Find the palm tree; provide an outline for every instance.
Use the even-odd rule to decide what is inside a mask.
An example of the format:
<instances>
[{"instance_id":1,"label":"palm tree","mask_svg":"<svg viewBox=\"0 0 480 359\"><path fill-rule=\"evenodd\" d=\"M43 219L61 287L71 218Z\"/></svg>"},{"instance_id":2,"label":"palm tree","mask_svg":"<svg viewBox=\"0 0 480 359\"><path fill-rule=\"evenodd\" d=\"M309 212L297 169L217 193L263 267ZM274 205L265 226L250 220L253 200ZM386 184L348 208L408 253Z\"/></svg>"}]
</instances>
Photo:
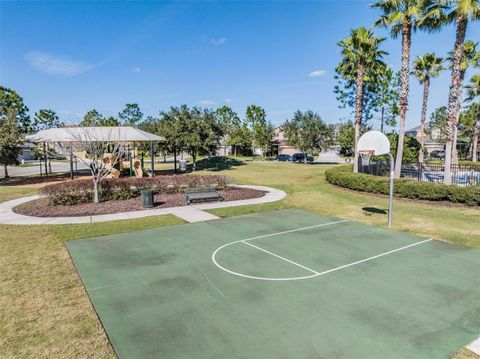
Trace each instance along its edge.
<instances>
[{"instance_id":1,"label":"palm tree","mask_svg":"<svg viewBox=\"0 0 480 359\"><path fill-rule=\"evenodd\" d=\"M381 60L383 56L387 53L379 49L380 44L386 39L374 36L371 30L362 27L360 28L351 30L350 36L336 44L342 48L341 53L343 57L336 69L337 73L343 78L355 84L356 95L355 96L355 151L354 172L358 172L358 160L357 143L360 136L360 132L363 114L363 106L365 83L372 80L380 70L385 68L385 64Z\"/></svg>"},{"instance_id":2,"label":"palm tree","mask_svg":"<svg viewBox=\"0 0 480 359\"><path fill-rule=\"evenodd\" d=\"M430 79L439 76L440 72L444 70L443 64L444 58L436 57L434 53L428 53L418 57L414 61L412 74L416 76L421 84L423 84L423 97L420 127L420 143L419 162L423 164L424 156L424 134L428 100L429 94Z\"/></svg>"},{"instance_id":3,"label":"palm tree","mask_svg":"<svg viewBox=\"0 0 480 359\"><path fill-rule=\"evenodd\" d=\"M475 74L470 80L470 84L465 87L467 91L467 95L466 100L468 102L472 102L477 98L479 102L477 107L477 111L476 118L473 130L472 143L472 161L477 163L478 159L477 153L478 151L478 144L480 132L480 74Z\"/></svg>"},{"instance_id":4,"label":"palm tree","mask_svg":"<svg viewBox=\"0 0 480 359\"><path fill-rule=\"evenodd\" d=\"M451 8L449 8L445 15L446 22L455 22L457 26L456 29L456 37L452 57L452 71L448 107L448 122L446 136L445 162L444 181L445 184L451 184L452 147L454 136L454 127L457 120L459 109L459 101L461 101L462 84L461 83L461 66L464 53L465 39L468 21L476 21L480 19L480 4L479 0L457 0ZM446 2L449 6L453 0L447 0Z\"/></svg>"},{"instance_id":5,"label":"palm tree","mask_svg":"<svg viewBox=\"0 0 480 359\"><path fill-rule=\"evenodd\" d=\"M461 110L463 86L466 70L470 67L478 67L480 59L480 53L475 50L478 44L470 40L464 42L463 57L460 66L460 84L459 95L457 99L457 113L455 121L453 125L452 157L452 164L458 164L457 138L458 136L458 121ZM452 68L453 60L453 52L450 52L447 59L450 63L450 69Z\"/></svg>"},{"instance_id":6,"label":"palm tree","mask_svg":"<svg viewBox=\"0 0 480 359\"><path fill-rule=\"evenodd\" d=\"M408 107L409 81L410 70L409 69L412 31L420 28L433 29L438 22L433 20L434 15L429 15L428 20L424 17L426 13L432 14L438 3L427 0L384 0L373 3L372 7L379 8L383 14L375 23L376 26L390 27L391 37L396 38L401 34L402 38L402 55L400 75L401 86L400 91L400 116L399 133L395 169L395 177L400 178L403 155L403 147L404 143L406 114Z\"/></svg>"}]
</instances>

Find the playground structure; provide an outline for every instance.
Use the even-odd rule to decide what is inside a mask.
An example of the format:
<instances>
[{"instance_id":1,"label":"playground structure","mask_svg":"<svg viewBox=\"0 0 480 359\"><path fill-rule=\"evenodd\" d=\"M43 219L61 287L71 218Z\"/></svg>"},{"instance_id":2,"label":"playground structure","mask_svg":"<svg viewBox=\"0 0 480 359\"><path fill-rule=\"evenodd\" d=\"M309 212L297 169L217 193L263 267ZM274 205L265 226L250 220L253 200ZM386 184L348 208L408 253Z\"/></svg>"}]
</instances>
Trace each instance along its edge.
<instances>
[{"instance_id":1,"label":"playground structure","mask_svg":"<svg viewBox=\"0 0 480 359\"><path fill-rule=\"evenodd\" d=\"M122 159L118 160L117 156L110 153L106 153L103 157L103 162L106 169L110 171L110 174L106 178L119 178L127 169L129 172L129 176L134 176L138 178L141 178L145 176L152 176L145 171L144 167L143 152L140 159L134 158L129 152L127 156L127 160Z\"/></svg>"},{"instance_id":2,"label":"playground structure","mask_svg":"<svg viewBox=\"0 0 480 359\"><path fill-rule=\"evenodd\" d=\"M126 158L118 158L109 151L99 158L103 163L106 169L110 171L108 177L113 178L119 178L126 169L130 176L142 177L146 175L154 176L155 170L155 158L154 143L164 142L165 138L136 128L125 126L113 127L89 127L75 126L70 127L53 128L39 131L34 134L26 136L28 142L40 144L43 148L43 154L40 160L40 175L42 175L42 166L46 167L44 173L48 176L47 165L48 156L46 150L47 144L59 149L67 152L67 159L69 156L70 168L70 178L74 179L74 163L77 159L86 158L87 154L84 147L79 151L76 149L80 143L101 143L105 146L115 145L119 145L127 147ZM143 152L140 159L135 157L136 152L135 148L137 143L150 144L150 174L144 170ZM133 144L133 148L129 147Z\"/></svg>"}]
</instances>

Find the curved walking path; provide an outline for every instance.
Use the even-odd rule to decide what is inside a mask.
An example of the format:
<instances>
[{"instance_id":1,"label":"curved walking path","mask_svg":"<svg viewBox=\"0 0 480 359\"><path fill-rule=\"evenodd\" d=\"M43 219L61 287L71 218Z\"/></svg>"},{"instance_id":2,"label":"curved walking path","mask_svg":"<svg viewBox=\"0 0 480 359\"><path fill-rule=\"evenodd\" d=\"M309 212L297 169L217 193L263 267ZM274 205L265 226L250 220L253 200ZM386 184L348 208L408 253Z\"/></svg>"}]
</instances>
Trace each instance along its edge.
<instances>
[{"instance_id":1,"label":"curved walking path","mask_svg":"<svg viewBox=\"0 0 480 359\"><path fill-rule=\"evenodd\" d=\"M172 214L189 222L197 222L217 219L218 217L204 211L210 209L231 207L249 205L266 203L278 201L282 199L286 196L286 192L270 187L246 185L234 185L240 187L264 191L267 192L264 196L257 198L231 201L217 202L213 202L183 206L116 213L114 214L107 214L87 216L53 217L40 217L28 216L14 213L12 209L16 206L42 197L37 195L20 198L0 203L0 224L30 225L35 224L62 224L91 223L140 218L145 217Z\"/></svg>"}]
</instances>

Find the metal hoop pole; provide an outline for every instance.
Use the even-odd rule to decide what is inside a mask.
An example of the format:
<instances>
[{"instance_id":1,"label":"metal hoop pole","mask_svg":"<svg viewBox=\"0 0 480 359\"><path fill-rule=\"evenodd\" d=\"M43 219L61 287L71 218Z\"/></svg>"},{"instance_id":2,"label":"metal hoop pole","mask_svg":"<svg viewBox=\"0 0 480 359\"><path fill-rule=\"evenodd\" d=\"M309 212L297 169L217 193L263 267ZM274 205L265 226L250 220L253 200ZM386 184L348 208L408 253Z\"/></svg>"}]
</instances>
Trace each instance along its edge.
<instances>
[{"instance_id":1,"label":"metal hoop pole","mask_svg":"<svg viewBox=\"0 0 480 359\"><path fill-rule=\"evenodd\" d=\"M392 220L393 202L394 182L394 159L391 153L388 153L388 154L390 158L390 176L389 195L389 199L388 220L388 228L391 228L392 224Z\"/></svg>"}]
</instances>

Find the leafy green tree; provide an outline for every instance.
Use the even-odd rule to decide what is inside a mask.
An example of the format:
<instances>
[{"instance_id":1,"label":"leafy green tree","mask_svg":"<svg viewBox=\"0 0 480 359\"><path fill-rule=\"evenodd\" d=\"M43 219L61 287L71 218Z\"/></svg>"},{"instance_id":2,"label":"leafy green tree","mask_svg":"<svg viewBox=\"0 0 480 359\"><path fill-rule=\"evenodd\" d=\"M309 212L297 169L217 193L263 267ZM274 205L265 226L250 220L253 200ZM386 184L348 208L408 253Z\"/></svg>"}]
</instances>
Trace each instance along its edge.
<instances>
[{"instance_id":1,"label":"leafy green tree","mask_svg":"<svg viewBox=\"0 0 480 359\"><path fill-rule=\"evenodd\" d=\"M49 109L40 109L35 113L34 118L33 124L32 126L35 131L38 131L58 127L64 126L64 123L60 121L58 116L53 110Z\"/></svg>"},{"instance_id":2,"label":"leafy green tree","mask_svg":"<svg viewBox=\"0 0 480 359\"><path fill-rule=\"evenodd\" d=\"M168 151L174 155L174 168L177 173L177 155L183 152L186 148L187 122L190 115L190 109L185 105L178 107L171 107L169 111L160 113L160 119L158 123L158 135L164 136L166 140L164 144Z\"/></svg>"},{"instance_id":3,"label":"leafy green tree","mask_svg":"<svg viewBox=\"0 0 480 359\"><path fill-rule=\"evenodd\" d=\"M139 107L139 105L135 103L131 104L126 104L123 110L120 112L118 114L119 121L122 126L132 126L132 127L136 126L141 122L143 118L143 114Z\"/></svg>"},{"instance_id":4,"label":"leafy green tree","mask_svg":"<svg viewBox=\"0 0 480 359\"><path fill-rule=\"evenodd\" d=\"M103 116L95 109L91 109L93 110L88 111L81 122L80 121L80 126L84 127L99 126L103 119Z\"/></svg>"},{"instance_id":5,"label":"leafy green tree","mask_svg":"<svg viewBox=\"0 0 480 359\"><path fill-rule=\"evenodd\" d=\"M392 127L396 125L396 119L399 114L399 85L400 83L399 78L399 73L394 73L392 69L387 66L384 71L380 72L371 83L374 89L372 92L375 94L374 99L374 105L376 109L379 109L380 113L380 128L381 132L384 132L385 125Z\"/></svg>"},{"instance_id":6,"label":"leafy green tree","mask_svg":"<svg viewBox=\"0 0 480 359\"><path fill-rule=\"evenodd\" d=\"M458 135L458 127L459 117L461 113L463 91L463 85L466 71L470 67L480 67L480 53L476 50L478 43L472 42L474 41L467 40L464 45L463 52L463 57L460 66L460 89L458 94L457 101L456 117L455 121L452 125L453 129L452 150L452 163L457 165L458 161L457 141ZM454 54L451 50L447 59L450 63L448 68L453 69Z\"/></svg>"},{"instance_id":7,"label":"leafy green tree","mask_svg":"<svg viewBox=\"0 0 480 359\"><path fill-rule=\"evenodd\" d=\"M355 131L354 126L352 121L350 121L341 124L337 133L336 140L340 148L340 153L344 155L350 156L354 153L355 139Z\"/></svg>"},{"instance_id":8,"label":"leafy green tree","mask_svg":"<svg viewBox=\"0 0 480 359\"><path fill-rule=\"evenodd\" d=\"M480 133L480 74L476 74L470 79L470 83L466 86L467 94L466 101L471 103L471 109L473 109L474 100L478 101L476 108L476 112L475 119L473 126L472 137L472 161L477 162L478 160L478 145Z\"/></svg>"},{"instance_id":9,"label":"leafy green tree","mask_svg":"<svg viewBox=\"0 0 480 359\"><path fill-rule=\"evenodd\" d=\"M262 107L255 105L249 105L246 110L245 122L249 125L252 135L252 151L255 156L255 148L258 147L262 148L265 145L266 139L268 136L268 131L265 111Z\"/></svg>"},{"instance_id":10,"label":"leafy green tree","mask_svg":"<svg viewBox=\"0 0 480 359\"><path fill-rule=\"evenodd\" d=\"M252 132L248 126L248 125L244 120L241 125L235 128L235 132L232 133L232 142L235 143L234 150L234 156L237 156L239 149L242 153L246 153L250 146L253 140L252 136Z\"/></svg>"},{"instance_id":11,"label":"leafy green tree","mask_svg":"<svg viewBox=\"0 0 480 359\"><path fill-rule=\"evenodd\" d=\"M7 117L8 112L14 111L12 112L15 113L15 118L20 127L22 133L32 133L31 122L30 117L28 113L29 111L28 107L24 104L22 96L20 96L12 89L0 86L0 117Z\"/></svg>"},{"instance_id":12,"label":"leafy green tree","mask_svg":"<svg viewBox=\"0 0 480 359\"><path fill-rule=\"evenodd\" d=\"M312 111L303 112L299 111L296 111L291 120L287 120L283 126L284 133L288 144L293 147L300 149L304 155L304 160L307 164L307 154L328 149L333 145L334 132L332 127L324 123L320 116Z\"/></svg>"},{"instance_id":13,"label":"leafy green tree","mask_svg":"<svg viewBox=\"0 0 480 359\"><path fill-rule=\"evenodd\" d=\"M147 116L142 122L138 124L138 128L144 131L154 134L161 135L161 129L160 119L152 116ZM164 162L166 162L166 156L171 153L171 149L166 142L154 142L154 154L159 153L164 157ZM150 153L150 143L141 143L139 145L140 151L146 153Z\"/></svg>"},{"instance_id":14,"label":"leafy green tree","mask_svg":"<svg viewBox=\"0 0 480 359\"><path fill-rule=\"evenodd\" d=\"M414 61L412 74L416 76L419 81L423 86L423 97L420 127L420 145L421 149L419 153L419 162L423 163L424 158L425 126L429 93L430 83L431 78L438 77L441 71L446 70L443 66L443 58L438 57L433 53L429 53L418 57Z\"/></svg>"},{"instance_id":15,"label":"leafy green tree","mask_svg":"<svg viewBox=\"0 0 480 359\"><path fill-rule=\"evenodd\" d=\"M35 113L32 128L36 131L44 130L57 127L62 127L64 124L60 121L58 116L53 110L47 109L40 109ZM51 160L52 156L55 154L55 150L47 143L45 149L48 162L48 169L49 173L52 173ZM36 153L39 154L43 152L43 150L37 147Z\"/></svg>"},{"instance_id":16,"label":"leafy green tree","mask_svg":"<svg viewBox=\"0 0 480 359\"><path fill-rule=\"evenodd\" d=\"M423 0L382 0L373 4L372 7L380 9L382 13L381 17L374 23L379 26L390 28L391 37L396 38L401 34L402 38L402 47L400 78L401 85L400 92L400 114L399 135L398 139L399 145L399 151L397 152L395 164L395 177L400 178L403 155L403 146L405 135L405 126L408 103L409 88L411 39L412 31L418 28L425 29L433 29L437 24L426 19L431 19L431 16L425 17L426 13L432 14L439 5L435 2Z\"/></svg>"},{"instance_id":17,"label":"leafy green tree","mask_svg":"<svg viewBox=\"0 0 480 359\"><path fill-rule=\"evenodd\" d=\"M222 106L216 110L217 116L223 131L226 137L226 144L233 147L235 157L237 154L237 148L245 145L244 139L242 135L242 124L240 119L237 113L232 110L229 106Z\"/></svg>"},{"instance_id":18,"label":"leafy green tree","mask_svg":"<svg viewBox=\"0 0 480 359\"><path fill-rule=\"evenodd\" d=\"M384 41L384 38L375 37L372 31L362 27L358 29L351 30L351 35L337 44L342 48L341 52L342 58L340 63L336 69L337 74L343 79L355 84L355 119L354 123L355 127L355 149L360 135L360 129L362 125L364 96L365 96L365 84L372 80L385 66L381 59L386 53L379 48L380 44ZM358 152L355 150L354 172L358 172Z\"/></svg>"},{"instance_id":19,"label":"leafy green tree","mask_svg":"<svg viewBox=\"0 0 480 359\"><path fill-rule=\"evenodd\" d=\"M98 126L111 127L115 127L120 126L120 122L115 118L112 116L111 116L107 118L102 118L98 124Z\"/></svg>"},{"instance_id":20,"label":"leafy green tree","mask_svg":"<svg viewBox=\"0 0 480 359\"><path fill-rule=\"evenodd\" d=\"M93 109L88 111L84 118L80 123L80 126L85 127L98 127L96 126L113 127L120 126L120 122L112 116L108 117L103 117L97 110Z\"/></svg>"},{"instance_id":21,"label":"leafy green tree","mask_svg":"<svg viewBox=\"0 0 480 359\"><path fill-rule=\"evenodd\" d=\"M446 106L441 106L434 111L430 116L430 120L428 128L426 128L426 133L434 140L444 144L446 140L446 133L448 113Z\"/></svg>"},{"instance_id":22,"label":"leafy green tree","mask_svg":"<svg viewBox=\"0 0 480 359\"><path fill-rule=\"evenodd\" d=\"M15 107L3 109L0 115L0 164L4 166L4 177L7 178L9 177L7 166L18 164L18 158L22 153L24 145L24 137L21 125L18 121L18 116Z\"/></svg>"},{"instance_id":23,"label":"leafy green tree","mask_svg":"<svg viewBox=\"0 0 480 359\"><path fill-rule=\"evenodd\" d=\"M452 69L450 90L448 104L448 123L446 140L444 182L446 184L451 184L451 174L452 154L454 135L454 127L457 120L459 109L459 104L461 100L462 85L461 74L462 61L464 60L464 52L465 40L467 29L467 25L469 21L478 21L480 18L480 2L477 0L458 0L454 2L448 0L447 5L451 5L445 7L444 16L445 22L456 24L456 35L452 57Z\"/></svg>"},{"instance_id":24,"label":"leafy green tree","mask_svg":"<svg viewBox=\"0 0 480 359\"><path fill-rule=\"evenodd\" d=\"M352 109L352 114L355 115L356 94L357 94L355 81L345 79L338 74L333 77L338 82L334 87L334 92L339 105L338 107L342 109L348 108ZM374 85L371 78L371 81L365 82L364 87L362 105L362 117L361 122L365 123L373 119L374 115L378 112L378 105L377 101L378 97L377 89Z\"/></svg>"},{"instance_id":25,"label":"leafy green tree","mask_svg":"<svg viewBox=\"0 0 480 359\"><path fill-rule=\"evenodd\" d=\"M405 139L403 146L403 159L405 163L412 163L417 162L420 150L420 145L416 138L406 134ZM395 133L392 133L387 135L391 144L391 150L393 154L397 153L399 135Z\"/></svg>"},{"instance_id":26,"label":"leafy green tree","mask_svg":"<svg viewBox=\"0 0 480 359\"><path fill-rule=\"evenodd\" d=\"M478 114L480 110L480 103L471 102L460 114L458 123L459 131L459 137L463 138L467 142L469 142L468 155L471 160L477 162L478 160L478 152L476 157L474 157L474 150L478 151L478 131L476 126L477 122ZM474 145L476 139L476 147Z\"/></svg>"}]
</instances>

